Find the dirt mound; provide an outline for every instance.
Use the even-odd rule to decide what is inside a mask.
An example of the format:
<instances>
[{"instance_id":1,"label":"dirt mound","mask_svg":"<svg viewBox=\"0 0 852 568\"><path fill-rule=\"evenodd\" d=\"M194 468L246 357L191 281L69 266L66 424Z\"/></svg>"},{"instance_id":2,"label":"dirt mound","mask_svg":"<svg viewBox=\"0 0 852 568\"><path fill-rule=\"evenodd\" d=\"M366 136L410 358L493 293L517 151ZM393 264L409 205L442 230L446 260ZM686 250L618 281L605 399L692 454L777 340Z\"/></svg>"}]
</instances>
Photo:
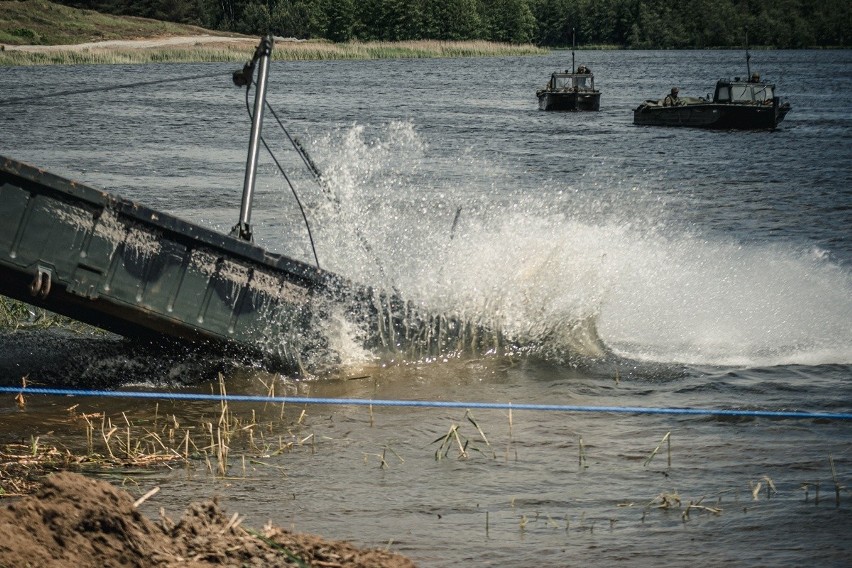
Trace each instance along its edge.
<instances>
[{"instance_id":1,"label":"dirt mound","mask_svg":"<svg viewBox=\"0 0 852 568\"><path fill-rule=\"evenodd\" d=\"M62 472L50 476L37 494L10 503L0 510L0 567L88 568L135 567L183 567L200 568L209 566L276 567L309 566L367 568L394 568L413 567L414 563L405 557L381 550L363 550L344 542L329 541L313 535L295 534L270 525L257 532L240 527L238 515L227 516L215 501L192 505L176 523L164 515L156 523L139 512L131 495L103 481L94 480L78 474Z\"/></svg>"}]
</instances>

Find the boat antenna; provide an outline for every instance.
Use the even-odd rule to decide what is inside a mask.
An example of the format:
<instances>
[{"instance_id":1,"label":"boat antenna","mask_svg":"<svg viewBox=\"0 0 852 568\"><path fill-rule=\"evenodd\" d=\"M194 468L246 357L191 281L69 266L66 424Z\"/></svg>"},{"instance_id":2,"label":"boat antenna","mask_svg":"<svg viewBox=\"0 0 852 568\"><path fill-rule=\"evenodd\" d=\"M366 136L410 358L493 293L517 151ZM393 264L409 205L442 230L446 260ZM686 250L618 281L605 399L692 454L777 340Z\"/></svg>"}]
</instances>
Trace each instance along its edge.
<instances>
[{"instance_id":1,"label":"boat antenna","mask_svg":"<svg viewBox=\"0 0 852 568\"><path fill-rule=\"evenodd\" d=\"M244 86L251 87L255 66L259 63L257 83L255 94L254 108L248 153L246 165L244 183L239 222L231 231L231 235L249 242L253 241L253 237L250 223L252 199L255 187L259 142L261 138L261 132L269 66L273 45L273 39L271 35L266 35L260 42L251 61L247 62L242 70L234 71L233 76L234 84L240 87Z\"/></svg>"},{"instance_id":2,"label":"boat antenna","mask_svg":"<svg viewBox=\"0 0 852 568\"><path fill-rule=\"evenodd\" d=\"M575 55L574 51L575 45L575 28L572 28L572 72L573 74L576 70L575 63Z\"/></svg>"},{"instance_id":3,"label":"boat antenna","mask_svg":"<svg viewBox=\"0 0 852 568\"><path fill-rule=\"evenodd\" d=\"M746 52L747 74L747 78L751 79L750 62L749 44L748 37L748 29L746 26L745 33Z\"/></svg>"}]
</instances>

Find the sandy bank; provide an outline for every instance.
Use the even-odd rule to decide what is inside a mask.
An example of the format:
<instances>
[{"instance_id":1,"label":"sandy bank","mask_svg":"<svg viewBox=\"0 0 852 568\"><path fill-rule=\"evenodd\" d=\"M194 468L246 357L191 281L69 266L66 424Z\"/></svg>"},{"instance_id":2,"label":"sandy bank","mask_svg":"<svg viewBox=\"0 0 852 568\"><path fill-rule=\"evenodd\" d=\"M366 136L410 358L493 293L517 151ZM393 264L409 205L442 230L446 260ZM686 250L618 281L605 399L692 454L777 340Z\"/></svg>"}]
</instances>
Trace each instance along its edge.
<instances>
[{"instance_id":1,"label":"sandy bank","mask_svg":"<svg viewBox=\"0 0 852 568\"><path fill-rule=\"evenodd\" d=\"M105 49L153 49L158 48L203 46L207 47L228 46L252 47L258 44L260 38L254 37L236 37L212 35L196 35L192 36L178 36L124 40L113 40L62 45L4 45L4 49L8 51L41 52L77 51ZM286 38L275 38L275 42L297 42L297 40Z\"/></svg>"}]
</instances>

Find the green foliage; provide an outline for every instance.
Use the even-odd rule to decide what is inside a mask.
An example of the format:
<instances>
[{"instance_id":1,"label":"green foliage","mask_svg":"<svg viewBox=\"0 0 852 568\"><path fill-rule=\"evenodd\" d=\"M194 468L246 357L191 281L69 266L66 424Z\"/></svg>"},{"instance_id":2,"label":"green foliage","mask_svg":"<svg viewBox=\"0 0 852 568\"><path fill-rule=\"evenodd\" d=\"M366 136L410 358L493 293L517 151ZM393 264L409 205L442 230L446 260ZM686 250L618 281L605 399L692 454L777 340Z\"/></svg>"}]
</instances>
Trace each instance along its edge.
<instances>
[{"instance_id":1,"label":"green foliage","mask_svg":"<svg viewBox=\"0 0 852 568\"><path fill-rule=\"evenodd\" d=\"M334 42L346 42L352 39L354 34L355 20L355 5L354 0L330 0L325 7L323 32L321 35Z\"/></svg>"},{"instance_id":2,"label":"green foliage","mask_svg":"<svg viewBox=\"0 0 852 568\"><path fill-rule=\"evenodd\" d=\"M193 33L198 33L199 29L166 21L133 18L86 10L79 10L45 0L0 0L0 43L11 45L35 44L42 45L56 45L160 35L187 35Z\"/></svg>"},{"instance_id":3,"label":"green foliage","mask_svg":"<svg viewBox=\"0 0 852 568\"><path fill-rule=\"evenodd\" d=\"M265 35L270 32L271 24L271 15L268 6L263 2L254 1L247 4L243 9L241 18L234 24L234 28L237 32L249 35Z\"/></svg>"},{"instance_id":4,"label":"green foliage","mask_svg":"<svg viewBox=\"0 0 852 568\"><path fill-rule=\"evenodd\" d=\"M739 47L745 44L747 29L750 45L786 48L815 47L849 47L852 27L852 4L847 0L696 0L678 3L665 0L62 0L63 4L107 13L132 15L254 35L268 34L304 39L319 38L335 41L474 40L482 39L516 44L533 43L544 46L570 47L574 30L579 45L611 45L632 48L684 48ZM51 6L46 0L0 1L0 41L31 30L36 36L26 40L36 44L42 32L32 25L4 26L3 9L16 4ZM40 37L41 43L51 43L51 37ZM23 43L20 38L8 43Z\"/></svg>"},{"instance_id":5,"label":"green foliage","mask_svg":"<svg viewBox=\"0 0 852 568\"><path fill-rule=\"evenodd\" d=\"M490 8L483 15L487 23L488 35L487 39L494 41L509 43L529 43L535 40L534 34L536 26L536 20L530 8L528 0L494 0L489 4Z\"/></svg>"},{"instance_id":6,"label":"green foliage","mask_svg":"<svg viewBox=\"0 0 852 568\"><path fill-rule=\"evenodd\" d=\"M476 0L423 0L421 4L421 32L424 38L453 41L458 40L481 39L485 37L482 20Z\"/></svg>"},{"instance_id":7,"label":"green foliage","mask_svg":"<svg viewBox=\"0 0 852 568\"><path fill-rule=\"evenodd\" d=\"M39 43L40 39L39 35L34 31L30 29L26 28L20 28L9 31L10 35L20 38L24 40L29 44L35 45Z\"/></svg>"}]
</instances>

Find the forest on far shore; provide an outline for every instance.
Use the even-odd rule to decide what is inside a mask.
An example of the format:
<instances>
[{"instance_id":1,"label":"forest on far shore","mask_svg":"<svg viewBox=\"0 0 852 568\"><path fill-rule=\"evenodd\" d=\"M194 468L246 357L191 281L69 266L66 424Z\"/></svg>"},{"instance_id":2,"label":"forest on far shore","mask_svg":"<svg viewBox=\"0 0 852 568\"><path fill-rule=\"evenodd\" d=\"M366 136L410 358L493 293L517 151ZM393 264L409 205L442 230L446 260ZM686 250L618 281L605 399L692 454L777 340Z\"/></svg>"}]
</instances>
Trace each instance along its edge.
<instances>
[{"instance_id":1,"label":"forest on far shore","mask_svg":"<svg viewBox=\"0 0 852 568\"><path fill-rule=\"evenodd\" d=\"M335 41L482 40L522 44L531 43L547 47L567 47L572 45L572 29L578 44L645 49L740 47L746 45L746 33L750 45L780 48L849 47L852 28L852 2L845 0L696 0L673 2L668 0L58 0L62 4L114 14L138 16L252 35L273 34L277 36Z\"/></svg>"}]
</instances>

